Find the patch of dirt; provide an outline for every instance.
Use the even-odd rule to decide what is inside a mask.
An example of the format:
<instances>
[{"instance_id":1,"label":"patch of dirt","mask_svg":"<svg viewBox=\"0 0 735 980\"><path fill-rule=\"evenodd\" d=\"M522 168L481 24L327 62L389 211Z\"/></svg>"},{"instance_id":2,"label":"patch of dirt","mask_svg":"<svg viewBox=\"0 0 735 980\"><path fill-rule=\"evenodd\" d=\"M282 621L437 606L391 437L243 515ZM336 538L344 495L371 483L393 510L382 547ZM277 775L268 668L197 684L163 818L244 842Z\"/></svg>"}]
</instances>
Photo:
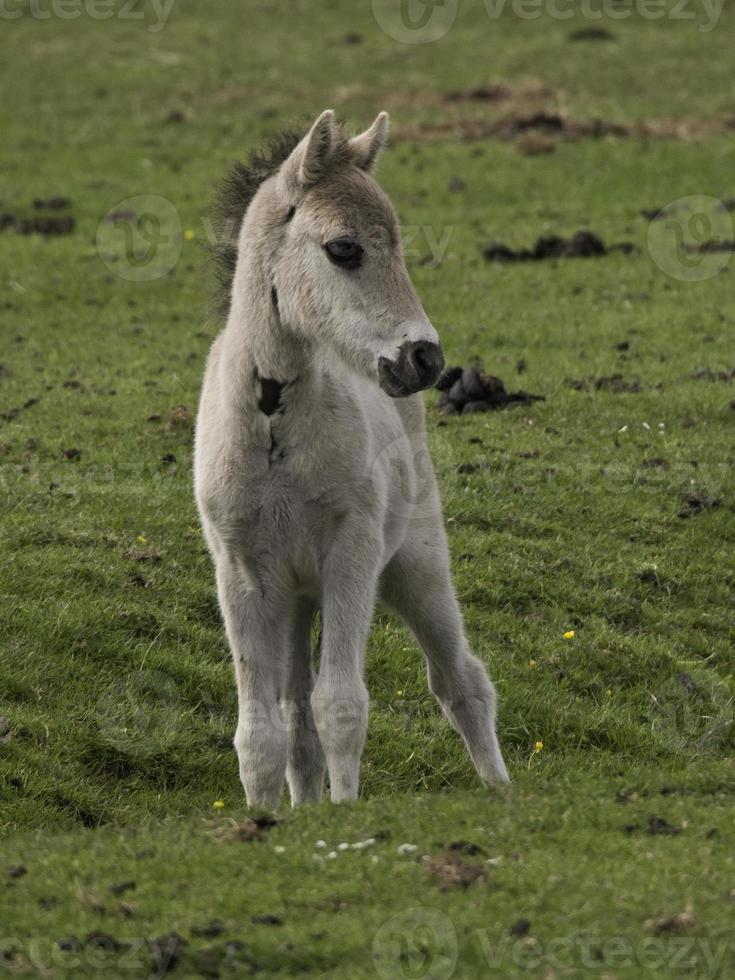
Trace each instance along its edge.
<instances>
[{"instance_id":1,"label":"patch of dirt","mask_svg":"<svg viewBox=\"0 0 735 980\"><path fill-rule=\"evenodd\" d=\"M467 414L495 410L513 404L529 404L536 401L545 400L544 396L534 395L524 391L508 392L502 380L474 368L463 368L459 366L445 369L434 386L442 392L437 406L443 414Z\"/></svg>"},{"instance_id":2,"label":"patch of dirt","mask_svg":"<svg viewBox=\"0 0 735 980\"><path fill-rule=\"evenodd\" d=\"M685 911L669 916L664 915L651 918L644 923L644 928L658 935L665 934L681 934L696 925L696 918L691 911Z\"/></svg>"},{"instance_id":3,"label":"patch of dirt","mask_svg":"<svg viewBox=\"0 0 735 980\"><path fill-rule=\"evenodd\" d=\"M529 132L520 137L514 144L515 151L524 156L535 156L554 152L556 145L555 140L543 133L533 132Z\"/></svg>"},{"instance_id":4,"label":"patch of dirt","mask_svg":"<svg viewBox=\"0 0 735 980\"><path fill-rule=\"evenodd\" d=\"M164 429L169 432L190 428L193 423L193 419L186 405L180 405L172 408L167 414L164 425ZM149 420L153 419L152 415Z\"/></svg>"},{"instance_id":5,"label":"patch of dirt","mask_svg":"<svg viewBox=\"0 0 735 980\"><path fill-rule=\"evenodd\" d=\"M453 117L422 122L402 128L401 137L406 140L423 141L454 139L471 142L492 139L509 141L530 130L553 133L565 141L608 138L643 140L664 139L687 141L732 133L735 129L735 112L708 119L693 117L668 117L638 120L634 122L615 122L599 118L587 119L573 119L558 112L544 110L529 112L523 110L523 101L529 101L527 97L520 102L520 111L510 111L494 119ZM512 94L513 103L519 103L517 93Z\"/></svg>"},{"instance_id":6,"label":"patch of dirt","mask_svg":"<svg viewBox=\"0 0 735 980\"><path fill-rule=\"evenodd\" d=\"M234 842L242 842L261 841L265 838L262 832L275 825L276 821L268 817L262 817L253 819L247 818L239 822L230 818L225 824L215 827L214 835L218 840Z\"/></svg>"},{"instance_id":7,"label":"patch of dirt","mask_svg":"<svg viewBox=\"0 0 735 980\"><path fill-rule=\"evenodd\" d=\"M444 99L448 102L460 102L464 101L487 102L497 102L507 100L513 97L514 92L510 86L502 84L488 85L479 86L463 90L458 90L447 92Z\"/></svg>"},{"instance_id":8,"label":"patch of dirt","mask_svg":"<svg viewBox=\"0 0 735 980\"><path fill-rule=\"evenodd\" d=\"M690 377L695 380L720 381L731 382L735 381L735 368L728 370L723 370L715 371L709 368L703 368L692 373Z\"/></svg>"},{"instance_id":9,"label":"patch of dirt","mask_svg":"<svg viewBox=\"0 0 735 980\"><path fill-rule=\"evenodd\" d=\"M178 964L188 944L181 936L173 932L157 938L146 940L152 959L152 964L155 969L154 976L162 976L173 971Z\"/></svg>"},{"instance_id":10,"label":"patch of dirt","mask_svg":"<svg viewBox=\"0 0 735 980\"><path fill-rule=\"evenodd\" d=\"M159 551L150 545L139 548L130 548L124 553L124 557L129 560L141 563L146 562L158 562L163 559Z\"/></svg>"},{"instance_id":11,"label":"patch of dirt","mask_svg":"<svg viewBox=\"0 0 735 980\"><path fill-rule=\"evenodd\" d=\"M616 251L629 254L635 250L632 242L621 242L607 247L597 234L587 230L579 230L569 238L553 235L539 237L532 249L524 248L516 250L505 244L494 242L487 245L482 252L484 258L488 261L510 262L517 261L537 261L549 259L592 257L604 256Z\"/></svg>"},{"instance_id":12,"label":"patch of dirt","mask_svg":"<svg viewBox=\"0 0 735 980\"><path fill-rule=\"evenodd\" d=\"M531 923L527 918L520 918L509 927L508 932L512 937L521 938L526 936L530 933Z\"/></svg>"},{"instance_id":13,"label":"patch of dirt","mask_svg":"<svg viewBox=\"0 0 735 980\"><path fill-rule=\"evenodd\" d=\"M684 250L690 254L709 254L728 253L735 252L735 240L721 240L715 239L700 243L684 243Z\"/></svg>"},{"instance_id":14,"label":"patch of dirt","mask_svg":"<svg viewBox=\"0 0 735 980\"><path fill-rule=\"evenodd\" d=\"M674 836L680 834L682 828L671 825L665 818L654 816L649 816L647 831L650 835L657 836Z\"/></svg>"},{"instance_id":15,"label":"patch of dirt","mask_svg":"<svg viewBox=\"0 0 735 980\"><path fill-rule=\"evenodd\" d=\"M213 919L206 926L192 926L190 932L192 936L204 938L217 938L225 931L225 927L221 920L217 919Z\"/></svg>"},{"instance_id":16,"label":"patch of dirt","mask_svg":"<svg viewBox=\"0 0 735 980\"><path fill-rule=\"evenodd\" d=\"M71 214L59 215L46 213L28 216L21 216L14 213L7 212L0 215L0 231L10 231L25 235L40 234L48 237L69 234L74 230L76 223L75 219ZM51 199L55 201L65 199ZM34 202L34 205L42 202Z\"/></svg>"},{"instance_id":17,"label":"patch of dirt","mask_svg":"<svg viewBox=\"0 0 735 980\"><path fill-rule=\"evenodd\" d=\"M448 850L471 856L481 855L485 853L480 846L468 841L460 840L452 842L448 845Z\"/></svg>"},{"instance_id":18,"label":"patch of dirt","mask_svg":"<svg viewBox=\"0 0 735 980\"><path fill-rule=\"evenodd\" d=\"M616 36L611 32L605 28L599 27L588 27L573 31L567 36L567 40L574 42L591 41L612 41L617 40Z\"/></svg>"},{"instance_id":19,"label":"patch of dirt","mask_svg":"<svg viewBox=\"0 0 735 980\"><path fill-rule=\"evenodd\" d=\"M437 855L430 857L424 862L429 873L437 879L440 891L444 892L461 888L466 888L473 883L486 878L486 873L482 865L465 861L458 852L447 849Z\"/></svg>"},{"instance_id":20,"label":"patch of dirt","mask_svg":"<svg viewBox=\"0 0 735 980\"><path fill-rule=\"evenodd\" d=\"M135 880L128 880L110 886L110 892L116 896L122 896L126 891L135 890L137 886Z\"/></svg>"},{"instance_id":21,"label":"patch of dirt","mask_svg":"<svg viewBox=\"0 0 735 980\"><path fill-rule=\"evenodd\" d=\"M617 373L609 376L593 377L582 379L565 378L564 384L576 390L588 392L595 390L600 391L609 391L615 393L639 393L644 390L638 379L626 380L622 374Z\"/></svg>"},{"instance_id":22,"label":"patch of dirt","mask_svg":"<svg viewBox=\"0 0 735 980\"><path fill-rule=\"evenodd\" d=\"M708 510L718 508L722 502L721 498L713 498L703 493L691 492L684 496L684 508L679 512L679 517L685 519Z\"/></svg>"},{"instance_id":23,"label":"patch of dirt","mask_svg":"<svg viewBox=\"0 0 735 980\"><path fill-rule=\"evenodd\" d=\"M262 914L257 914L251 917L251 922L254 924L259 924L275 926L280 926L284 924L284 920L280 917L274 914L268 913L264 913Z\"/></svg>"}]
</instances>

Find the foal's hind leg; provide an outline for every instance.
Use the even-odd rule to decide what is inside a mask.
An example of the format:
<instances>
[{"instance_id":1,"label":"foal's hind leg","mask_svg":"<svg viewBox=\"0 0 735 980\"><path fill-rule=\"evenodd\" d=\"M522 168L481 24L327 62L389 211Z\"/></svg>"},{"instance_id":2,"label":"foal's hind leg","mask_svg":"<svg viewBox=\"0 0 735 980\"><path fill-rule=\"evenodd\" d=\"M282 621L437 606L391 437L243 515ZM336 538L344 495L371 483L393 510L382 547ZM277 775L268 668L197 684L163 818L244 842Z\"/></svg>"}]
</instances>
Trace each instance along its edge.
<instances>
[{"instance_id":1,"label":"foal's hind leg","mask_svg":"<svg viewBox=\"0 0 735 980\"><path fill-rule=\"evenodd\" d=\"M322 796L326 763L314 720L310 699L314 684L312 665L311 628L316 604L308 600L298 602L294 615L284 700L282 705L287 731L287 767L286 772L292 805L321 800Z\"/></svg>"},{"instance_id":2,"label":"foal's hind leg","mask_svg":"<svg viewBox=\"0 0 735 980\"><path fill-rule=\"evenodd\" d=\"M463 738L480 777L486 783L508 782L508 776L495 733L495 690L481 662L470 652L459 607L451 582L447 544L441 527L426 529L410 529L406 541L386 569L381 580L381 598L401 616L415 635L426 656L430 687L453 726Z\"/></svg>"},{"instance_id":3,"label":"foal's hind leg","mask_svg":"<svg viewBox=\"0 0 735 980\"><path fill-rule=\"evenodd\" d=\"M273 809L279 804L283 789L287 758L287 739L279 701L288 642L287 625L287 610L284 604L266 601L259 589L251 586L245 571L237 557L221 552L216 556L218 593L236 669L239 706L238 724L234 742L239 759L240 773L248 804Z\"/></svg>"}]
</instances>

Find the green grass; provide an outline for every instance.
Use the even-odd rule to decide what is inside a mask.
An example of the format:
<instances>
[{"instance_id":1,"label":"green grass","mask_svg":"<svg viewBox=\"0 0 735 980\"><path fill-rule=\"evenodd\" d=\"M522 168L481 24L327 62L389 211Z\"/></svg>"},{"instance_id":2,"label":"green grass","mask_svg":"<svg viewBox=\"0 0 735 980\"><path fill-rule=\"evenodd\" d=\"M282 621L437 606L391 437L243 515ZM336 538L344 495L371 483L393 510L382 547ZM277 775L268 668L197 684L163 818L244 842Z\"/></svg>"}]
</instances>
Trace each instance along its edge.
<instances>
[{"instance_id":1,"label":"green grass","mask_svg":"<svg viewBox=\"0 0 735 980\"><path fill-rule=\"evenodd\" d=\"M163 31L149 33L144 22L20 18L6 23L2 81L13 94L0 108L0 211L29 215L34 197L68 196L77 223L73 234L57 238L0 233L0 504L0 829L0 965L49 976L156 975L148 941L176 931L188 942L175 969L180 976L424 976L616 976L732 976L735 637L732 384L694 375L733 369L732 258L705 258L701 282L670 276L671 240L639 213L691 195L735 198L733 139L559 141L550 155L523 157L511 142L402 141L402 126L505 112L494 104L447 103L443 94L487 83L545 84L545 105L576 117L713 119L733 110L729 4L709 34L688 21L603 20L617 40L585 44L565 39L586 20L488 20L481 4L461 4L454 28L435 45L399 45L376 28L369 4L263 2L251 10L179 1ZM330 104L357 126L389 106L397 142L381 163L380 176L406 227L411 273L452 364L478 361L509 384L546 396L532 408L446 420L430 410L429 425L459 594L473 647L489 667L501 696L499 730L515 785L500 799L478 789L470 762L428 693L421 658L402 626L381 611L370 637L367 666L371 713L359 804L284 812L259 842L220 840L215 829L246 815L231 740L237 710L231 666L191 492L191 423L206 352L218 327L207 315L204 207L226 163L290 120L305 123ZM140 193L169 200L178 217L164 228L181 254L167 275L150 282L130 282L115 229L102 217ZM492 239L529 247L541 233L569 234L584 226L636 250L595 260L499 265L485 262L480 249ZM480 848L462 859L485 873L470 886L445 891L422 859L461 839ZM98 962L99 951L61 952L55 941L97 931L133 944ZM594 379L619 373L641 390L621 393L595 387ZM715 232L734 238L729 213L709 210ZM325 856L339 844L372 837L372 847ZM191 932L215 917L224 924L217 938ZM688 240L702 238L701 226L676 212ZM649 834L650 818L662 818L679 833ZM691 493L719 503L696 510L685 503ZM518 938L507 930L525 917L530 931ZM440 262L431 262L433 241L447 242ZM263 913L280 917L282 926L250 921ZM132 879L137 887L117 896L111 887Z\"/></svg>"}]
</instances>

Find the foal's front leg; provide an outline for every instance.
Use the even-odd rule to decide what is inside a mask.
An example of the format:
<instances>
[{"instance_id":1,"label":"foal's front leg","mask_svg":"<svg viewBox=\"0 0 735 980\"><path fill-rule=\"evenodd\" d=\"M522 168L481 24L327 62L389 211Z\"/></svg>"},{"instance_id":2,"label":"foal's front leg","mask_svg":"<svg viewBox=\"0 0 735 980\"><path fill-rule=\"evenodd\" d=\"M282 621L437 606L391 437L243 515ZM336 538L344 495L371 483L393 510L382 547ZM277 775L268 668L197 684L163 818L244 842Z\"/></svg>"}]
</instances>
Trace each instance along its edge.
<instances>
[{"instance_id":1,"label":"foal's front leg","mask_svg":"<svg viewBox=\"0 0 735 980\"><path fill-rule=\"evenodd\" d=\"M358 796L360 759L367 731L368 695L363 679L365 647L375 602L378 575L377 558L380 548L361 540L360 528L349 529L345 533L335 545L323 571L321 612L322 618L321 653L318 678L311 698L315 721L329 772L331 801L336 802L354 800Z\"/></svg>"},{"instance_id":2,"label":"foal's front leg","mask_svg":"<svg viewBox=\"0 0 735 980\"><path fill-rule=\"evenodd\" d=\"M219 599L235 664L239 705L238 725L234 741L239 760L240 774L248 805L272 809L278 806L283 790L287 759L287 736L279 701L287 646L287 610L279 603L269 602L258 589L251 586L237 558L221 553L217 558L217 580Z\"/></svg>"},{"instance_id":3,"label":"foal's front leg","mask_svg":"<svg viewBox=\"0 0 735 980\"><path fill-rule=\"evenodd\" d=\"M286 723L288 744L286 773L292 805L308 802L319 802L322 797L325 768L325 760L313 716L310 697L314 686L312 663L311 628L316 604L306 599L296 602L293 618L289 662L286 666L287 679L282 707Z\"/></svg>"}]
</instances>

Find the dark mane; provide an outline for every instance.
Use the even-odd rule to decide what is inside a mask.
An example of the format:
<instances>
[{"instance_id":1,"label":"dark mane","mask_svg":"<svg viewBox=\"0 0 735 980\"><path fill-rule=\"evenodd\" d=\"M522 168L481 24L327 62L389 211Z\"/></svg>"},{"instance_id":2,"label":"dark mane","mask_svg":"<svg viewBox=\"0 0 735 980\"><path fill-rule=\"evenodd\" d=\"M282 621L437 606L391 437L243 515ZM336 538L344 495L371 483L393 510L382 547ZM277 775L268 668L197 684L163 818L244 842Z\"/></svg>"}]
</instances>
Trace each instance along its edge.
<instances>
[{"instance_id":1,"label":"dark mane","mask_svg":"<svg viewBox=\"0 0 735 980\"><path fill-rule=\"evenodd\" d=\"M225 318L229 310L231 290L237 258L237 242L244 215L259 188L266 179L274 174L295 148L304 133L288 131L272 136L266 151L254 150L246 164L240 161L234 163L219 187L210 210L211 230L214 242L211 248L216 279L213 307L216 316Z\"/></svg>"}]
</instances>

